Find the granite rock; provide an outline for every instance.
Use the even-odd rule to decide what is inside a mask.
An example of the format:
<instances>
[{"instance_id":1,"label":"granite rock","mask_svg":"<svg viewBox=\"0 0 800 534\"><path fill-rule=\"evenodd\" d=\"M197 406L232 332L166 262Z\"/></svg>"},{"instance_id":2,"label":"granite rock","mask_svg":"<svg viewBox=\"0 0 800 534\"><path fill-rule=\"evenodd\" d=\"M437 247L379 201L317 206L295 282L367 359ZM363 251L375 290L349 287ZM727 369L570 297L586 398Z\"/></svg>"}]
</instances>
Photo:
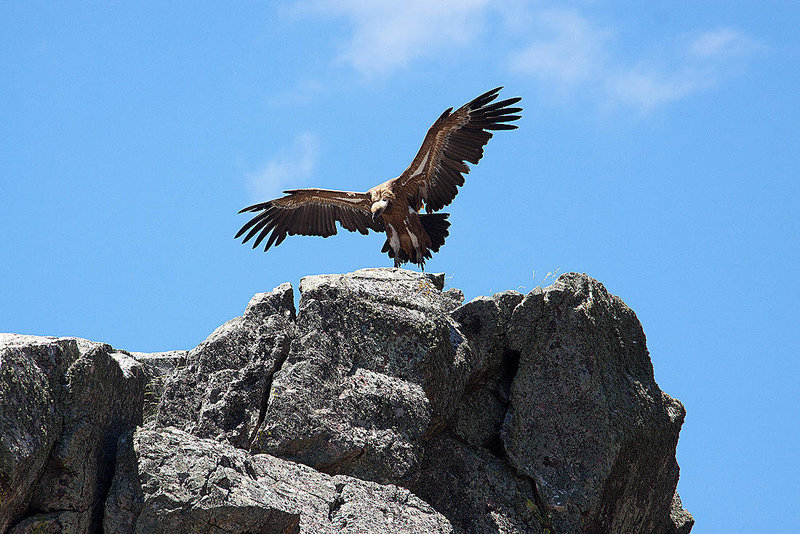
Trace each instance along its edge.
<instances>
[{"instance_id":1,"label":"granite rock","mask_svg":"<svg viewBox=\"0 0 800 534\"><path fill-rule=\"evenodd\" d=\"M507 334L508 348L520 354L519 368L512 384L509 406L501 434L509 463L517 472L534 479L557 532L658 532L668 519L678 476L675 450L685 411L681 404L661 391L655 382L644 333L633 311L595 280L583 275L569 272L545 289L530 292L515 310Z\"/></svg>"},{"instance_id":2,"label":"granite rock","mask_svg":"<svg viewBox=\"0 0 800 534\"><path fill-rule=\"evenodd\" d=\"M139 429L131 438L120 440L120 453L113 485L106 504L104 531L109 534L194 532L199 533L242 533L259 532L324 534L337 532L404 533L451 533L452 529L444 516L403 488L382 485L345 476L330 476L303 465L263 454L250 454L225 442L198 438L174 427L154 430Z\"/></svg>"},{"instance_id":3,"label":"granite rock","mask_svg":"<svg viewBox=\"0 0 800 534\"><path fill-rule=\"evenodd\" d=\"M444 288L444 275L393 269L365 269L351 273L302 278L298 313L289 283L253 297L243 315L224 323L195 349L148 354L128 352L81 339L0 334L0 532L390 532L481 532L572 533L629 532L687 534L695 523L675 492L679 474L674 452L686 410L656 385L642 327L633 311L595 280L583 274L567 273L550 286L524 295L510 290L464 303L461 291Z\"/></svg>"},{"instance_id":4,"label":"granite rock","mask_svg":"<svg viewBox=\"0 0 800 534\"><path fill-rule=\"evenodd\" d=\"M25 511L34 517L12 528L11 532L94 529L99 525L104 499L113 475L118 437L141 423L143 400L146 381L141 364L127 354L115 351L110 345L74 338L46 338L31 336L1 335L0 340L0 404L3 408L2 418L0 495L4 495L0 509L0 530L4 530Z\"/></svg>"},{"instance_id":5,"label":"granite rock","mask_svg":"<svg viewBox=\"0 0 800 534\"><path fill-rule=\"evenodd\" d=\"M459 299L442 292L444 276L393 269L366 269L343 275L306 276L300 283L301 298L294 339L283 367L275 374L264 420L251 447L251 452L263 452L297 461L329 474L345 474L382 483L398 483L418 466L423 437L436 432L453 416L472 367L471 352L456 322L448 314Z\"/></svg>"},{"instance_id":6,"label":"granite rock","mask_svg":"<svg viewBox=\"0 0 800 534\"><path fill-rule=\"evenodd\" d=\"M199 436L223 440L241 448L248 448L264 414L264 403L270 389L273 375L286 359L294 327L295 312L291 284L285 283L270 292L257 294L251 300L242 316L234 318L218 328L204 341L185 356L185 363L166 376L155 419L156 426L175 426Z\"/></svg>"}]
</instances>

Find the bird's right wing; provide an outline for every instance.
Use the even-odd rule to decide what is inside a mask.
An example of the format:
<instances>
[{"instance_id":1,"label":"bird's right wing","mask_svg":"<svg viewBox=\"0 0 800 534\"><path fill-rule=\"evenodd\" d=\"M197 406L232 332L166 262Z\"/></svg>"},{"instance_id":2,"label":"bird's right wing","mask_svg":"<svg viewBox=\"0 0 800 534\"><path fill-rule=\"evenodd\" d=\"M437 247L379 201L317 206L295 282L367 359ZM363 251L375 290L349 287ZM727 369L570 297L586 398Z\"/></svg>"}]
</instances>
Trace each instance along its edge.
<instances>
[{"instance_id":1,"label":"bird's right wing","mask_svg":"<svg viewBox=\"0 0 800 534\"><path fill-rule=\"evenodd\" d=\"M273 245L277 246L289 235L315 235L326 237L337 234L336 221L349 231L357 231L366 235L370 229L377 231L385 231L382 222L372 220L370 208L371 204L370 196L366 193L316 189L298 189L285 191L287 195L280 198L246 207L239 212L259 212L236 233L236 239L246 233L243 243L257 236L253 244L254 249L269 235L264 251Z\"/></svg>"}]
</instances>

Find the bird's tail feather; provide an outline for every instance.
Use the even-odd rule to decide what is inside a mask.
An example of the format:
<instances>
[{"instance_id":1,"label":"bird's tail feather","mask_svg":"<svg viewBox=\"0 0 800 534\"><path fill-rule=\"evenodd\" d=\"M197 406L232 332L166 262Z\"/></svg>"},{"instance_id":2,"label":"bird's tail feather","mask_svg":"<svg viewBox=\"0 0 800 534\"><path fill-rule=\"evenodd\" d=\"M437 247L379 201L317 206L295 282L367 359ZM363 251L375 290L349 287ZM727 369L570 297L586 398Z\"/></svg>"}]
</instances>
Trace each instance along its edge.
<instances>
[{"instance_id":1,"label":"bird's tail feather","mask_svg":"<svg viewBox=\"0 0 800 534\"><path fill-rule=\"evenodd\" d=\"M388 239L384 242L381 252L387 253L390 258L394 258L396 265L411 262L419 265L424 269L425 258L432 258L431 252L438 252L440 247L444 245L445 239L449 234L449 229L450 224L447 220L449 213L436 213L434 214L420 214L419 217L420 222L431 241L430 247L424 247L418 255L415 250L411 253L413 257L409 257L403 249L399 249L396 257Z\"/></svg>"},{"instance_id":2,"label":"bird's tail feather","mask_svg":"<svg viewBox=\"0 0 800 534\"><path fill-rule=\"evenodd\" d=\"M438 252L440 247L444 245L445 239L449 234L450 221L445 220L449 217L449 213L436 213L434 214L419 214L420 222L431 240L430 250L434 252Z\"/></svg>"}]
</instances>

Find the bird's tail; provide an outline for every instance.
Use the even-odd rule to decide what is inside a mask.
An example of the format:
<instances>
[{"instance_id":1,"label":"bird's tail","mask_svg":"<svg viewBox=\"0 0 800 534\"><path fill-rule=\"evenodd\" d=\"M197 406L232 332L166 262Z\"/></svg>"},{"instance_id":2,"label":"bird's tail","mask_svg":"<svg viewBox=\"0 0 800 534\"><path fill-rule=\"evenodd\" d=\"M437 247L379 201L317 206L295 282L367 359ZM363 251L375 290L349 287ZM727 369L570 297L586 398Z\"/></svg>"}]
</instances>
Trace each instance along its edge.
<instances>
[{"instance_id":1,"label":"bird's tail","mask_svg":"<svg viewBox=\"0 0 800 534\"><path fill-rule=\"evenodd\" d=\"M399 249L396 256L387 239L382 248L381 252L388 253L389 257L394 259L396 267L410 261L411 262L417 264L424 270L425 259L430 259L432 256L431 252L438 252L440 247L444 245L445 239L449 234L449 229L450 223L446 220L450 215L446 213L437 213L435 214L419 214L419 219L423 228L430 238L431 244L426 247L422 247L418 255L416 250L412 252L412 257L409 257L403 249Z\"/></svg>"},{"instance_id":2,"label":"bird's tail","mask_svg":"<svg viewBox=\"0 0 800 534\"><path fill-rule=\"evenodd\" d=\"M445 239L449 234L449 230L450 222L447 221L449 213L437 213L433 214L419 214L420 222L431 240L430 250L434 252L438 252L440 247L444 245Z\"/></svg>"}]
</instances>

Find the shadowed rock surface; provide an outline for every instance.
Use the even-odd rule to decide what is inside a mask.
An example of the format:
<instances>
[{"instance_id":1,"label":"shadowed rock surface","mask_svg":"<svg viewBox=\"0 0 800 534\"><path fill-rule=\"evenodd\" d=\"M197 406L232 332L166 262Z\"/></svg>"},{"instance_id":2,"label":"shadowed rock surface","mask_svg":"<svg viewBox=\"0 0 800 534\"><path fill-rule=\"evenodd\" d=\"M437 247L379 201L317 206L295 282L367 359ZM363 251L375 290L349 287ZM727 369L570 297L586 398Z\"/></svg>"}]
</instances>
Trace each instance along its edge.
<instances>
[{"instance_id":1,"label":"shadowed rock surface","mask_svg":"<svg viewBox=\"0 0 800 534\"><path fill-rule=\"evenodd\" d=\"M632 310L595 280L581 274L564 274L551 286L524 295L511 290L465 303L456 289L443 290L445 276L394 269L365 269L348 274L311 276L301 279L298 312L289 283L253 297L244 314L222 325L194 350L150 354L119 352L107 345L69 338L0 335L0 532L219 532L618 532L689 533L694 522L675 491L679 474L674 450L685 413L682 405L657 388L642 328Z\"/></svg>"}]
</instances>

